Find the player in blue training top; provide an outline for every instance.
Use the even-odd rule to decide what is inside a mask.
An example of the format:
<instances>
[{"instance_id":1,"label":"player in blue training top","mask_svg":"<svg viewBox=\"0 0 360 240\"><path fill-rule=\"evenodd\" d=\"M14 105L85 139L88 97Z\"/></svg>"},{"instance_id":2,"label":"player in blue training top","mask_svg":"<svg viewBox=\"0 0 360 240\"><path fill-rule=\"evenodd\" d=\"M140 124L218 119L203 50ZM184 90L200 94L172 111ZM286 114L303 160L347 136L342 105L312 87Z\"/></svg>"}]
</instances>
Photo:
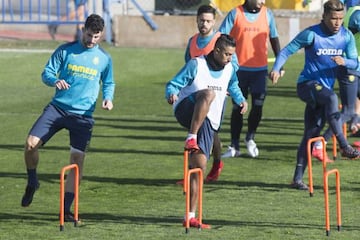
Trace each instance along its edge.
<instances>
[{"instance_id":1,"label":"player in blue training top","mask_svg":"<svg viewBox=\"0 0 360 240\"><path fill-rule=\"evenodd\" d=\"M358 4L359 4L359 0L340 0L346 7L346 9L349 9L354 6ZM305 7L311 3L311 0L303 0L302 4L303 6L304 7Z\"/></svg>"},{"instance_id":2,"label":"player in blue training top","mask_svg":"<svg viewBox=\"0 0 360 240\"><path fill-rule=\"evenodd\" d=\"M358 1L357 4L349 8L346 14L344 21L344 26L348 28L354 35L355 40L358 51L360 50L360 1ZM359 82L360 72L360 65L357 70L358 71L348 70L347 72L348 76L346 75L344 76L350 78L352 75L357 81L357 97L355 107L356 110L354 115L353 115L349 125L350 129L352 132L354 134L358 132L360 128L360 119L358 114L360 113L360 86ZM360 146L360 142L354 142L354 144L358 147ZM350 89L346 88L351 92L352 94L353 90L354 89Z\"/></svg>"},{"instance_id":3,"label":"player in blue training top","mask_svg":"<svg viewBox=\"0 0 360 240\"><path fill-rule=\"evenodd\" d=\"M51 102L45 107L43 112L32 127L26 140L24 156L27 170L28 178L27 186L21 204L24 208L31 204L35 192L39 187L39 183L36 171L39 159L39 154L38 149L47 142L53 136L62 129L68 129L70 138L70 163L79 165L80 180L83 174L83 166L86 150L91 138L94 121L92 115L94 111L100 88L102 91L102 108L110 111L113 107L113 98L115 85L113 77L113 71L112 60L109 54L99 47L104 28L104 21L99 15L93 14L86 19L82 40L64 44L56 49L48 61L42 73L42 79L44 83L50 87L55 88L55 94ZM74 173L72 170L67 176L65 188L65 221L74 221L73 216L70 210L74 197Z\"/></svg>"},{"instance_id":4,"label":"player in blue training top","mask_svg":"<svg viewBox=\"0 0 360 240\"><path fill-rule=\"evenodd\" d=\"M285 63L289 56L297 52L299 49L304 48L305 52L305 60L304 67L297 81L297 93L300 99L306 103L304 118L304 134L297 152L297 162L291 187L302 190L307 190L308 186L303 181L303 175L307 165L307 153L306 148L308 139L319 136L322 129L327 121L339 143L342 156L349 158L356 158L360 157L360 152L349 145L342 132L342 122L338 108L338 100L336 95L333 90L335 80L338 75L339 66L345 66L350 69L356 69L358 66L357 53L354 38L351 32L342 26L344 15L344 5L338 0L329 0L323 5L324 9L321 23L307 28L298 34L285 48L281 50L275 62L269 77L276 84L280 76L280 69Z\"/></svg>"},{"instance_id":5,"label":"player in blue training top","mask_svg":"<svg viewBox=\"0 0 360 240\"><path fill-rule=\"evenodd\" d=\"M358 98L360 95L358 80L360 75L360 64L357 69L349 69L344 66L340 66L338 77L339 89L339 94L341 101L341 117L343 123L349 122L349 130L354 134L359 130L360 124L359 125L360 120L358 114L356 114L355 109L357 104ZM351 6L347 11L344 20L344 27L347 27L354 35L355 40L357 49L360 50L360 36L359 32L360 28L360 6ZM312 151L312 155L321 161L325 160L328 162L332 162L327 155L323 156L323 147L321 142L315 142ZM332 128L328 128L323 135L326 143L332 137L333 133L331 129ZM360 147L359 142L354 142L354 146Z\"/></svg>"},{"instance_id":6,"label":"player in blue training top","mask_svg":"<svg viewBox=\"0 0 360 240\"><path fill-rule=\"evenodd\" d=\"M348 10L352 7L358 5L360 2L359 0L342 0L342 1L346 7L347 11Z\"/></svg>"},{"instance_id":7,"label":"player in blue training top","mask_svg":"<svg viewBox=\"0 0 360 240\"><path fill-rule=\"evenodd\" d=\"M189 159L189 168L201 168L205 173L207 160L209 159L213 141L214 134L220 127L225 99L228 92L233 99L235 103L241 106L241 114L245 113L247 109L247 103L239 88L235 68L231 60L232 56L235 52L235 40L228 35L222 34L217 40L213 49L208 55L194 58L187 62L185 66L179 71L173 79L166 84L165 95L168 103L173 105L176 119L180 124L188 130L188 136L185 142L185 148L191 152ZM199 192L198 185L198 177L192 177L190 184L191 189L189 218L191 227L200 227L198 219L195 218L195 214ZM211 228L206 224L202 224L200 228Z\"/></svg>"}]
</instances>

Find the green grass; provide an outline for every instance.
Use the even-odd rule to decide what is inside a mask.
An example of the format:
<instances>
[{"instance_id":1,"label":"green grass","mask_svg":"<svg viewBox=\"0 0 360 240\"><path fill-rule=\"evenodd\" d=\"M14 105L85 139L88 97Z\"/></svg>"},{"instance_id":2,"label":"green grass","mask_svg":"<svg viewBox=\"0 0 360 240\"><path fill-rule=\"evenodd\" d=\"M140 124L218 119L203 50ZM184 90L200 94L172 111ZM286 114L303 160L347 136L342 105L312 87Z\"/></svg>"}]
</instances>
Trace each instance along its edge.
<instances>
[{"instance_id":1,"label":"green grass","mask_svg":"<svg viewBox=\"0 0 360 240\"><path fill-rule=\"evenodd\" d=\"M54 92L40 81L40 74L50 53L14 53L0 52L1 75L0 80L0 120L1 124L0 153L0 239L155 239L237 239L325 239L324 200L322 186L322 168L319 162L313 161L315 191L314 197L310 198L308 192L289 189L295 165L297 147L302 135L304 104L296 97L295 82L303 63L303 56L299 54L291 57L286 66L286 75L276 87L269 84L269 92L264 110L264 116L256 138L261 154L257 159L245 157L225 160L225 167L219 181L214 184L206 184L204 188L204 222L211 224L214 229L199 231L192 229L187 236L181 223L185 208L185 200L180 186L175 185L176 181L182 178L182 148L186 133L174 119L171 107L164 100L164 85L183 65L183 49L129 49L104 46L113 56L116 84L115 108L109 113L98 108L95 114L96 123L90 149L85 164L85 173L80 189L80 216L83 222L77 229L67 222L64 232L59 232L59 174L61 167L68 164L69 142L66 131L59 132L41 151L38 172L41 186L29 208L21 208L20 202L26 183L26 171L23 158L23 144L28 131ZM331 231L330 238L335 239L357 239L360 233L359 215L360 203L359 161L337 161L328 168L338 168L341 174L342 232L336 232L334 177L330 177ZM1 48L52 49L58 43L40 42L9 42L0 41ZM229 100L221 135L225 151L230 139L229 126L231 105ZM242 145L242 152L246 151Z\"/></svg>"}]
</instances>

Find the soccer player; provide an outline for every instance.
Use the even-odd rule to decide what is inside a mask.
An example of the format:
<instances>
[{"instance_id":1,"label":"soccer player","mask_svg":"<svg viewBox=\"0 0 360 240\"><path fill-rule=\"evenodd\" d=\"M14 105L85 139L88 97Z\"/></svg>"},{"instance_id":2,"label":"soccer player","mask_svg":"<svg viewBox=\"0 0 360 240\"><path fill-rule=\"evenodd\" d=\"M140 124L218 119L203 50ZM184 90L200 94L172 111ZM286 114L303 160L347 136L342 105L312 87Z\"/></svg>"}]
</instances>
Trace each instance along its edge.
<instances>
[{"instance_id":1,"label":"soccer player","mask_svg":"<svg viewBox=\"0 0 360 240\"><path fill-rule=\"evenodd\" d=\"M360 1L356 1L356 4L355 4L349 8L346 14L344 21L344 26L348 28L354 35L355 40L358 51L360 50ZM354 134L359 131L360 126L359 125L360 120L359 118L360 110L359 112L360 104L360 86L359 82L360 70L360 65L357 70L357 71L350 70L349 69L347 73L349 77L349 79L352 74L355 79L354 81L358 80L357 81L357 98L355 104L355 113L352 117L351 121L350 122L350 129L353 134Z\"/></svg>"},{"instance_id":2,"label":"soccer player","mask_svg":"<svg viewBox=\"0 0 360 240\"><path fill-rule=\"evenodd\" d=\"M38 149L45 144L60 130L65 129L69 130L70 144L70 164L78 164L81 179L83 172L83 167L85 156L85 152L90 141L94 122L92 115L95 108L99 92L101 87L102 93L102 108L110 111L113 107L113 98L115 85L113 77L113 71L112 60L109 54L104 51L98 44L101 40L104 28L104 21L99 15L93 14L86 19L82 40L64 44L58 47L51 56L46 65L42 74L42 81L48 86L55 89L55 94L51 102L44 108L43 112L32 127L26 140L24 155L28 176L28 180L21 204L24 207L28 207L32 202L34 193L40 186L37 176L37 168L39 160L39 153ZM73 215L70 210L74 197L74 172L72 169L67 177L65 187L65 221L73 221Z\"/></svg>"},{"instance_id":3,"label":"soccer player","mask_svg":"<svg viewBox=\"0 0 360 240\"><path fill-rule=\"evenodd\" d=\"M360 66L355 70L346 68L345 66L340 66L338 77L339 89L339 94L341 101L341 115L342 123L349 122L349 129L352 133L356 133L359 128L359 115L355 112L356 104L360 95L358 80L360 73ZM354 35L357 49L360 50L360 37L359 33L360 27L360 6L350 6L346 13L344 20L344 26L348 28ZM321 142L315 142L312 151L312 155L320 161L324 160L328 162L333 162L327 155L323 156L323 147ZM333 133L331 129L332 128L328 128L323 135L326 142L332 137ZM357 145L356 141L353 146Z\"/></svg>"},{"instance_id":4,"label":"soccer player","mask_svg":"<svg viewBox=\"0 0 360 240\"><path fill-rule=\"evenodd\" d=\"M251 108L248 118L248 128L245 139L248 155L254 158L259 156L259 151L255 141L255 135L261 120L264 101L267 92L268 58L268 40L276 57L280 49L279 39L274 17L272 11L264 6L265 0L245 0L244 4L232 9L225 18L220 26L219 31L234 37L237 43L236 50L239 66L237 73L240 87L246 99L249 92L251 95ZM238 106L234 103L231 116L231 144L227 152L223 154L222 158L240 156L240 148L239 140L243 125L243 115L239 113Z\"/></svg>"},{"instance_id":5,"label":"soccer player","mask_svg":"<svg viewBox=\"0 0 360 240\"><path fill-rule=\"evenodd\" d=\"M221 33L214 30L214 28L216 21L216 9L209 5L203 5L198 8L196 22L197 20L198 33L189 38L185 53L185 62L187 62L194 57L198 57L202 55L206 55L213 50L215 43L217 39ZM205 180L205 182L217 181L218 178L223 168L224 163L221 159L221 142L217 132L214 135L214 141L212 153L213 155L213 163L212 167ZM235 62L235 67L237 64L237 60L235 55L232 56Z\"/></svg>"},{"instance_id":6,"label":"soccer player","mask_svg":"<svg viewBox=\"0 0 360 240\"><path fill-rule=\"evenodd\" d=\"M194 58L187 62L185 65L166 85L165 93L168 103L173 105L176 119L180 124L188 130L188 136L185 142L185 149L190 150L189 164L189 168L200 168L205 173L207 160L209 159L213 141L214 133L219 129L221 122L224 103L227 93L233 98L235 103L242 107L240 109L242 115L247 111L247 103L239 88L235 68L231 60L232 56L235 52L235 40L228 35L222 34L216 41L214 48L208 55ZM192 176L190 180L190 209L189 218L191 227L199 227L199 222L195 215L198 198L198 177ZM206 224L202 224L200 228L211 228Z\"/></svg>"},{"instance_id":7,"label":"soccer player","mask_svg":"<svg viewBox=\"0 0 360 240\"><path fill-rule=\"evenodd\" d=\"M343 2L346 7L347 10L351 9L350 8L359 4L359 0L344 0L340 1Z\"/></svg>"},{"instance_id":8,"label":"soccer player","mask_svg":"<svg viewBox=\"0 0 360 240\"><path fill-rule=\"evenodd\" d=\"M360 157L360 152L349 145L342 132L342 122L338 108L338 99L333 90L334 83L339 71L339 66L345 66L350 69L356 69L358 65L357 54L354 38L351 32L342 26L344 15L344 5L338 0L329 0L323 6L324 10L321 23L309 27L299 33L286 47L282 49L277 58L271 71L269 77L275 85L280 77L280 69L285 63L289 56L304 48L305 54L305 61L303 70L297 80L297 93L300 99L306 103L304 115L304 134L297 152L297 161L292 183L291 187L301 190L308 190L308 186L303 181L303 175L307 165L307 152L306 148L308 139L319 136L322 129L327 121L339 143L342 156L352 159Z\"/></svg>"}]
</instances>

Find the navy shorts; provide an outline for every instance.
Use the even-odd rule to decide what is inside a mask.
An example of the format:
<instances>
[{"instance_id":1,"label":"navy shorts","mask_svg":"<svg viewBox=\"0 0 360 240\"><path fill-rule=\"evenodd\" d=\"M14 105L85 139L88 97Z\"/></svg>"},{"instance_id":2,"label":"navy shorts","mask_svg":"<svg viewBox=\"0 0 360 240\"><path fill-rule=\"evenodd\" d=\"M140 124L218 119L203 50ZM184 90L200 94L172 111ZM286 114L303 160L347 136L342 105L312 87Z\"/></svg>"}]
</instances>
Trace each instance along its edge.
<instances>
[{"instance_id":1,"label":"navy shorts","mask_svg":"<svg viewBox=\"0 0 360 240\"><path fill-rule=\"evenodd\" d=\"M66 128L69 132L70 140L70 145L74 148L83 151L85 151L90 142L94 121L92 117L91 117L67 112L51 104L49 104L45 107L41 116L37 119L29 133L29 135L35 136L41 139L44 144L53 136L59 131Z\"/></svg>"},{"instance_id":2,"label":"navy shorts","mask_svg":"<svg viewBox=\"0 0 360 240\"><path fill-rule=\"evenodd\" d=\"M339 92L341 100L343 117L343 121L345 122L349 120L353 117L355 113L355 109L356 101L359 95L359 89L358 78L359 72L353 70L347 69L348 68L341 66L343 67L339 67L339 74L338 78L339 88Z\"/></svg>"},{"instance_id":3,"label":"navy shorts","mask_svg":"<svg viewBox=\"0 0 360 240\"><path fill-rule=\"evenodd\" d=\"M297 84L297 94L300 99L315 109L319 106L323 106L328 102L329 98L335 95L336 95L333 91L325 87L316 81L312 80L311 80ZM332 106L333 108L332 109L328 109L330 114L331 113L339 111L338 110L338 105L334 106Z\"/></svg>"},{"instance_id":4,"label":"navy shorts","mask_svg":"<svg viewBox=\"0 0 360 240\"><path fill-rule=\"evenodd\" d=\"M201 149L208 159L210 158L210 155L213 144L214 133L215 131L212 127L210 122L208 118L205 118L205 119L197 134L197 142L200 149ZM194 109L195 104L189 97L184 99L177 105L175 112L175 116L178 122L184 127L188 130L190 129L192 117Z\"/></svg>"},{"instance_id":5,"label":"navy shorts","mask_svg":"<svg viewBox=\"0 0 360 240\"><path fill-rule=\"evenodd\" d=\"M250 90L250 94L253 94L266 95L267 89L267 77L268 73L267 70L255 71L250 71L238 70L237 73L238 80L239 82L239 86L245 98L247 98Z\"/></svg>"}]
</instances>

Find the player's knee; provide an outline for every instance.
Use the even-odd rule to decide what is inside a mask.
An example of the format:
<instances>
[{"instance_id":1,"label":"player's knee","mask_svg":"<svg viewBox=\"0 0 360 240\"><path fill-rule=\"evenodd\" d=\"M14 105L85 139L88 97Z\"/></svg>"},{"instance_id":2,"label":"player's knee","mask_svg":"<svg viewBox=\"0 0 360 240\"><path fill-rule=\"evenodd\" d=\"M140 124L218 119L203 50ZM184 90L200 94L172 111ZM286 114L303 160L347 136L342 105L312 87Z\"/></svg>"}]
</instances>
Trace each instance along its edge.
<instances>
[{"instance_id":1,"label":"player's knee","mask_svg":"<svg viewBox=\"0 0 360 240\"><path fill-rule=\"evenodd\" d=\"M206 99L208 99L210 101L214 100L216 96L216 94L214 90L210 89L207 89L204 91Z\"/></svg>"},{"instance_id":2,"label":"player's knee","mask_svg":"<svg viewBox=\"0 0 360 240\"><path fill-rule=\"evenodd\" d=\"M199 100L204 100L208 102L212 102L215 99L216 95L215 91L211 89L206 89L199 91L196 96L196 99Z\"/></svg>"},{"instance_id":3,"label":"player's knee","mask_svg":"<svg viewBox=\"0 0 360 240\"><path fill-rule=\"evenodd\" d=\"M70 148L71 162L73 163L77 163L75 164L81 165L85 157L85 155L84 151L81 150L73 147Z\"/></svg>"},{"instance_id":4,"label":"player's knee","mask_svg":"<svg viewBox=\"0 0 360 240\"><path fill-rule=\"evenodd\" d=\"M339 120L341 116L340 112L335 112L330 114L329 115L329 119L332 119Z\"/></svg>"},{"instance_id":5,"label":"player's knee","mask_svg":"<svg viewBox=\"0 0 360 240\"><path fill-rule=\"evenodd\" d=\"M41 140L37 137L31 136L31 135L26 139L25 146L25 151L33 151L37 150L41 143Z\"/></svg>"},{"instance_id":6,"label":"player's knee","mask_svg":"<svg viewBox=\"0 0 360 240\"><path fill-rule=\"evenodd\" d=\"M251 97L253 97L253 105L255 106L262 107L264 105L265 97L267 95L263 94L255 94Z\"/></svg>"},{"instance_id":7,"label":"player's knee","mask_svg":"<svg viewBox=\"0 0 360 240\"><path fill-rule=\"evenodd\" d=\"M328 104L331 104L337 107L338 107L338 96L334 93L330 95L329 95L327 99Z\"/></svg>"}]
</instances>

